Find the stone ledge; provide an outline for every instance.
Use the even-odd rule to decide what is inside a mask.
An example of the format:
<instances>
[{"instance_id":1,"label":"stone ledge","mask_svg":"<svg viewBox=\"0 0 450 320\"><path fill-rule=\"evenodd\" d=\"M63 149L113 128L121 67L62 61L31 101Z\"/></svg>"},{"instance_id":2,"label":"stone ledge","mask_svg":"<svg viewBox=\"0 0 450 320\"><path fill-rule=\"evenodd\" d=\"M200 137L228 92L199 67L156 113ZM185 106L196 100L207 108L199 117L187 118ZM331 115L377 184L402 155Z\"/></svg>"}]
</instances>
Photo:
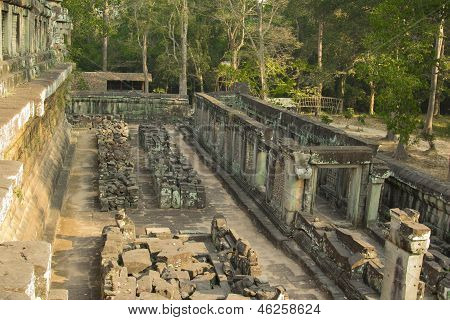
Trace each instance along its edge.
<instances>
[{"instance_id":1,"label":"stone ledge","mask_svg":"<svg viewBox=\"0 0 450 320\"><path fill-rule=\"evenodd\" d=\"M45 113L45 100L53 94L67 78L72 70L72 64L61 64L51 70L46 72L39 78L16 88L10 96L0 99L0 159L3 159L3 153L13 141L29 120L35 116L42 117Z\"/></svg>"},{"instance_id":2,"label":"stone ledge","mask_svg":"<svg viewBox=\"0 0 450 320\"><path fill-rule=\"evenodd\" d=\"M17 186L21 185L23 177L23 164L17 161L4 161L0 160L0 225L2 224L13 202L15 189Z\"/></svg>"}]
</instances>

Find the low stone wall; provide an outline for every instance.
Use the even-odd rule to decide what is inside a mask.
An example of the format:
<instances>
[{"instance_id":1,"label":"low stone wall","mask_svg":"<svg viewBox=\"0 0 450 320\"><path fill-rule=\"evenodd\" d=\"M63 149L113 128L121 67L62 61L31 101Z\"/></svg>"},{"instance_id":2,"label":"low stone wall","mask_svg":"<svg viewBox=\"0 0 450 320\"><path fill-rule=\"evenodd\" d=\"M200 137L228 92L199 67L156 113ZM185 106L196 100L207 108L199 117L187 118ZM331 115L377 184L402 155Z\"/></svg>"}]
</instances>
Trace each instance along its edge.
<instances>
[{"instance_id":1,"label":"low stone wall","mask_svg":"<svg viewBox=\"0 0 450 320\"><path fill-rule=\"evenodd\" d=\"M421 222L430 227L432 231L432 235L446 242L450 242L450 184L447 182L442 182L388 157L381 155L377 155L387 163L392 173L391 177L385 181L381 203L381 208L382 214L386 214L389 208L395 207L404 208L413 208L421 213Z\"/></svg>"},{"instance_id":2,"label":"low stone wall","mask_svg":"<svg viewBox=\"0 0 450 320\"><path fill-rule=\"evenodd\" d=\"M119 115L124 119L128 121L159 120L169 121L181 118L188 115L189 109L189 100L187 96L164 94L146 94L135 92L91 92L80 91L72 93L72 100L67 109L67 113L74 116L89 115Z\"/></svg>"}]
</instances>

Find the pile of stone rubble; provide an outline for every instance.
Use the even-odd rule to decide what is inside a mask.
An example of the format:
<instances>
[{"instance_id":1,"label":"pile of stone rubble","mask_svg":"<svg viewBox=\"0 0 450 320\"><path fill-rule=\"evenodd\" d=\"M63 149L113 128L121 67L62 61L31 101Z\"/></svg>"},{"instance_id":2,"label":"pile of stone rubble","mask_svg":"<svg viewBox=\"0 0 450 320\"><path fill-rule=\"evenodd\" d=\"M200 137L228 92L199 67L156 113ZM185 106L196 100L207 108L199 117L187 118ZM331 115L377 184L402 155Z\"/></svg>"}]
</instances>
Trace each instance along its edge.
<instances>
[{"instance_id":1,"label":"pile of stone rubble","mask_svg":"<svg viewBox=\"0 0 450 320\"><path fill-rule=\"evenodd\" d=\"M134 173L134 165L130 157L130 145L128 140L129 132L127 124L122 121L113 119L110 117L105 117L97 126L98 152L99 180L99 198L102 211L118 210L124 208L137 208L138 204L139 190L136 177Z\"/></svg>"},{"instance_id":2,"label":"pile of stone rubble","mask_svg":"<svg viewBox=\"0 0 450 320\"><path fill-rule=\"evenodd\" d=\"M229 228L226 219L221 215L216 215L212 221L211 230L212 243L218 252L219 259L222 264L223 271L229 280L232 292L246 297L255 298L259 300L276 300L289 299L286 291L282 286L273 287L266 281L262 280L261 276L262 272L258 260L257 254L248 241L240 237L235 230Z\"/></svg>"},{"instance_id":3,"label":"pile of stone rubble","mask_svg":"<svg viewBox=\"0 0 450 320\"><path fill-rule=\"evenodd\" d=\"M146 228L146 234L136 238L135 227L130 218L121 210L116 215L116 225L104 227L103 234L105 242L101 256L102 260L102 299L113 300L186 300L260 299L281 299L286 298L285 290L281 288L270 287L265 281L248 276L231 273L227 275L222 271L226 269L215 251L210 252L206 242L210 241L209 235L200 235L195 233L181 232L174 236L168 228Z\"/></svg>"},{"instance_id":4,"label":"pile of stone rubble","mask_svg":"<svg viewBox=\"0 0 450 320\"><path fill-rule=\"evenodd\" d=\"M179 148L174 144L170 142L170 138L168 132L163 128L152 125L141 125L139 128L139 138L141 147L148 153L148 167L152 175L153 186L158 196L159 203L159 207L165 209L173 208L178 209L182 208L187 209L200 209L206 207L206 199L205 188L201 185L201 181L189 162L180 152Z\"/></svg>"}]
</instances>

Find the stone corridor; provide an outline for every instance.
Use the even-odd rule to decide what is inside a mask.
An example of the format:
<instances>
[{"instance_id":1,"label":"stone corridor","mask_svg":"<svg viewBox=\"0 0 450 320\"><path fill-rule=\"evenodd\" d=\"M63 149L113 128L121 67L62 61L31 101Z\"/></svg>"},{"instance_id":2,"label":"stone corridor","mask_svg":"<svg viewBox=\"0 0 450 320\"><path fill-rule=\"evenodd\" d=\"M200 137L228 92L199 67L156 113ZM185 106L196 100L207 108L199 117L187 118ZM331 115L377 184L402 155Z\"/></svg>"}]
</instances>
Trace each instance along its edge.
<instances>
[{"instance_id":1,"label":"stone corridor","mask_svg":"<svg viewBox=\"0 0 450 320\"><path fill-rule=\"evenodd\" d=\"M173 130L170 131L173 141L179 144L182 151L198 172L206 188L208 202L206 208L201 210L158 210L149 179L150 175L145 167L144 154L138 146L137 125L130 125L131 142L133 146L131 157L135 160L139 186L141 191L139 209L131 210L129 215L135 222L138 234L143 232L145 226L170 227L174 233L179 230L190 230L209 232L211 221L215 213L221 213L226 217L231 228L235 229L239 235L250 240L253 247L257 252L263 269L263 276L272 283L282 285L288 290L290 298L299 299L323 299L327 298L312 279L299 265L274 246L255 226L245 211L239 206L219 180L207 166L201 162L194 150L182 140L181 136ZM97 152L95 131L79 130L75 133L78 140L73 158L68 187L55 243L53 262L52 288L68 289L70 299L100 299L100 266L101 234L103 227L114 223L114 218L111 213L100 212L97 197Z\"/></svg>"}]
</instances>

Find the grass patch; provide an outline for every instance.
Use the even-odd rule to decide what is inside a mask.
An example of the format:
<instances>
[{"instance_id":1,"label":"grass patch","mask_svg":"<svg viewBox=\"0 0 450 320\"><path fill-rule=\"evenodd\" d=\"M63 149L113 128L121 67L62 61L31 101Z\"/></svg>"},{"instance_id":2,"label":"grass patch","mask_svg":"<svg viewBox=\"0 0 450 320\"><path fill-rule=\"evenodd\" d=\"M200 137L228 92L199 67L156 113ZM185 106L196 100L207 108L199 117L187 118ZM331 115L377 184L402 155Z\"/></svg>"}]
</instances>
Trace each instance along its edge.
<instances>
[{"instance_id":1,"label":"grass patch","mask_svg":"<svg viewBox=\"0 0 450 320\"><path fill-rule=\"evenodd\" d=\"M438 137L443 137L450 138L450 116L446 115L445 116L441 115L442 116L435 117L433 123L433 130L434 134Z\"/></svg>"}]
</instances>

